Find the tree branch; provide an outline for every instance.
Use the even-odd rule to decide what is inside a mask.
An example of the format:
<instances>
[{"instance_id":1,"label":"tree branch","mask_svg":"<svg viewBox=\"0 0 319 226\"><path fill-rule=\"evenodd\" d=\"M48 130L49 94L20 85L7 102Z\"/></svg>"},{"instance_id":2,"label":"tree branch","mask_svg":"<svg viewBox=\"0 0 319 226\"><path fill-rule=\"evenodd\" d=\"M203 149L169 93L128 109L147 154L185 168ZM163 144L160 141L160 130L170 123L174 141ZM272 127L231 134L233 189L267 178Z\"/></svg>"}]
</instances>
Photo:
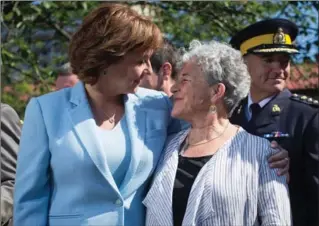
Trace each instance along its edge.
<instances>
[{"instance_id":1,"label":"tree branch","mask_svg":"<svg viewBox=\"0 0 319 226\"><path fill-rule=\"evenodd\" d=\"M54 27L57 32L64 37L69 41L71 40L71 35L69 34L62 28L56 23L51 20L47 20L48 24Z\"/></svg>"},{"instance_id":2,"label":"tree branch","mask_svg":"<svg viewBox=\"0 0 319 226\"><path fill-rule=\"evenodd\" d=\"M212 10L209 15L216 21L220 23L213 23L216 25L221 29L227 32L227 33L230 37L233 33L233 31L228 27L224 26L224 27L219 24L223 24L226 25L226 24L222 22L218 19L217 15L214 14ZM226 28L228 29L225 29Z\"/></svg>"},{"instance_id":3,"label":"tree branch","mask_svg":"<svg viewBox=\"0 0 319 226\"><path fill-rule=\"evenodd\" d=\"M8 66L7 67L19 72L23 75L31 79L37 81L35 82L39 82L39 80L30 73L27 73L19 68L16 67L9 64L5 64L4 66Z\"/></svg>"},{"instance_id":4,"label":"tree branch","mask_svg":"<svg viewBox=\"0 0 319 226\"><path fill-rule=\"evenodd\" d=\"M3 44L4 43L9 39L11 32L9 28L4 21L4 19L2 19L2 24L3 26L7 31L6 35L3 37L3 40L1 40L2 46ZM1 29L1 34L3 32L1 28L0 31Z\"/></svg>"},{"instance_id":5,"label":"tree branch","mask_svg":"<svg viewBox=\"0 0 319 226\"><path fill-rule=\"evenodd\" d=\"M34 77L31 73L27 73L19 68L16 67L8 64L6 64L7 67L19 72L23 75L31 79L32 79L32 80L35 84L39 84L40 83L48 90L50 90L50 86L49 85L41 76L37 78L38 77Z\"/></svg>"},{"instance_id":6,"label":"tree branch","mask_svg":"<svg viewBox=\"0 0 319 226\"><path fill-rule=\"evenodd\" d=\"M72 40L71 39L71 35L55 22L50 19L51 17L51 13L48 11L43 9L44 15L41 15L41 17L44 21L45 23L54 28L57 32L58 33L68 41Z\"/></svg>"},{"instance_id":7,"label":"tree branch","mask_svg":"<svg viewBox=\"0 0 319 226\"><path fill-rule=\"evenodd\" d=\"M299 28L302 28L304 30L314 31L318 32L318 28L309 27L305 26L299 26Z\"/></svg>"},{"instance_id":8,"label":"tree branch","mask_svg":"<svg viewBox=\"0 0 319 226\"><path fill-rule=\"evenodd\" d=\"M290 3L288 1L285 5L277 15L278 19L281 15L282 17L282 15Z\"/></svg>"}]
</instances>

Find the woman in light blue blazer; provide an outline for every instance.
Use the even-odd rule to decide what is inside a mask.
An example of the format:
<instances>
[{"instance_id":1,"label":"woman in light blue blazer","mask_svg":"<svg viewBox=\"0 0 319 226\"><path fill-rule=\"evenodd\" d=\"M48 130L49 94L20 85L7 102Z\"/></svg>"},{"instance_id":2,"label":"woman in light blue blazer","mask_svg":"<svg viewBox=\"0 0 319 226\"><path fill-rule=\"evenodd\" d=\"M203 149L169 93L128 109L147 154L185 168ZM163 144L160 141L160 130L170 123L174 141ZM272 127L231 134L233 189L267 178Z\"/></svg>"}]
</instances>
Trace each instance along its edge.
<instances>
[{"instance_id":1,"label":"woman in light blue blazer","mask_svg":"<svg viewBox=\"0 0 319 226\"><path fill-rule=\"evenodd\" d=\"M168 134L180 131L179 123L174 124L170 116L171 106L168 97L159 92L137 87L145 71L151 70L150 59L151 53L161 45L162 35L157 26L134 11L129 6L109 3L102 5L87 16L78 31L74 34L70 44L69 57L73 71L81 81L72 88L67 88L32 99L27 106L22 134L18 159L14 201L14 226L39 226L122 225L144 225L145 211L142 201L146 193L147 181L152 173L158 160Z\"/></svg>"},{"instance_id":2,"label":"woman in light blue blazer","mask_svg":"<svg viewBox=\"0 0 319 226\"><path fill-rule=\"evenodd\" d=\"M165 153L159 164L151 187L143 203L147 207L146 225L163 225L224 226L281 225L291 225L290 204L285 176L276 176L277 170L268 167L267 158L276 151L270 147L268 140L251 135L239 126L232 125L228 119L239 101L247 95L250 87L250 77L239 51L235 50L227 45L215 42L204 44L194 40L190 45L191 49L183 57L182 69L178 76L178 80L172 88L174 99L174 106L172 112L172 116L183 119L191 124L191 128L182 131L167 142Z\"/></svg>"}]
</instances>

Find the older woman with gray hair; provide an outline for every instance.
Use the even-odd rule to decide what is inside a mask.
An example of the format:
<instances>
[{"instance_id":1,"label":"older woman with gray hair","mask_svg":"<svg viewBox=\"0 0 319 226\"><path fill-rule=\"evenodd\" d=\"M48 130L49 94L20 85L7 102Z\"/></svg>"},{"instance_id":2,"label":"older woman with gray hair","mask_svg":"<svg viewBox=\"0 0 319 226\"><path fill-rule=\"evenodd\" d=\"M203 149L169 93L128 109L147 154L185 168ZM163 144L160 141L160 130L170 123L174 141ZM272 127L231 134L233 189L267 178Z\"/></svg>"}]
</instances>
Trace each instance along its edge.
<instances>
[{"instance_id":1,"label":"older woman with gray hair","mask_svg":"<svg viewBox=\"0 0 319 226\"><path fill-rule=\"evenodd\" d=\"M212 225L216 226L245 225L291 225L290 204L285 176L276 176L277 169L270 169L266 159L276 151L270 147L268 140L248 134L244 129L229 122L229 118L239 101L247 95L250 87L250 77L242 58L240 52L223 43L213 42L203 44L198 41L193 41L190 45L190 50L183 55L182 66L176 84L171 88L174 95L174 105L171 116L185 120L191 124L190 128L182 131L166 142L166 148L149 191L143 202L147 209L146 225Z\"/></svg>"}]
</instances>

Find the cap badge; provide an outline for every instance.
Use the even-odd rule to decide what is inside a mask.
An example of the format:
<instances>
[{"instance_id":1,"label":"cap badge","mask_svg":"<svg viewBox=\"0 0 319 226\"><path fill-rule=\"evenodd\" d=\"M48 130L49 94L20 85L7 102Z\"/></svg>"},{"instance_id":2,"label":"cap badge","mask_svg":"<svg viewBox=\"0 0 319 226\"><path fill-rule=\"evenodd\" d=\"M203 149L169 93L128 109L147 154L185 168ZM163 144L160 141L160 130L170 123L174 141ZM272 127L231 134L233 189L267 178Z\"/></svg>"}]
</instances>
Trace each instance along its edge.
<instances>
[{"instance_id":1,"label":"cap badge","mask_svg":"<svg viewBox=\"0 0 319 226\"><path fill-rule=\"evenodd\" d=\"M285 44L286 42L286 40L285 33L284 33L282 28L278 28L277 32L278 33L274 34L273 39L273 43L276 44Z\"/></svg>"}]
</instances>

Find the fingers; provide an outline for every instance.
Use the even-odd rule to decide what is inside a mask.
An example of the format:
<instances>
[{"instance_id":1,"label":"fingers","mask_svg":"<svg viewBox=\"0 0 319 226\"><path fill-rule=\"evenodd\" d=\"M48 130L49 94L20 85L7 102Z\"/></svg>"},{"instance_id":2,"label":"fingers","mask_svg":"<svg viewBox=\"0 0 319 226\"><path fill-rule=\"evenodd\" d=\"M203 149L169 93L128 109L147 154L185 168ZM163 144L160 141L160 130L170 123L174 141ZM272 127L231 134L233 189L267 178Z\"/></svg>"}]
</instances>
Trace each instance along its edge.
<instances>
[{"instance_id":1,"label":"fingers","mask_svg":"<svg viewBox=\"0 0 319 226\"><path fill-rule=\"evenodd\" d=\"M280 176L284 175L289 176L289 169L290 165L289 160L288 158L286 161L286 163L285 167L282 168L278 167L279 169L277 175ZM287 181L289 180L288 178Z\"/></svg>"},{"instance_id":2,"label":"fingers","mask_svg":"<svg viewBox=\"0 0 319 226\"><path fill-rule=\"evenodd\" d=\"M275 141L271 141L271 143L270 143L272 148L280 147L278 143Z\"/></svg>"},{"instance_id":3,"label":"fingers","mask_svg":"<svg viewBox=\"0 0 319 226\"><path fill-rule=\"evenodd\" d=\"M288 151L287 151L278 145L276 149L280 152L278 152L276 153L271 156L270 157L268 160L269 163L273 163L278 161L283 160L286 158L288 158L289 154L288 156Z\"/></svg>"},{"instance_id":4,"label":"fingers","mask_svg":"<svg viewBox=\"0 0 319 226\"><path fill-rule=\"evenodd\" d=\"M282 171L286 171L287 166L289 170L289 158L285 158L281 160L280 160L270 163L270 167L272 168L276 168L281 170Z\"/></svg>"},{"instance_id":5,"label":"fingers","mask_svg":"<svg viewBox=\"0 0 319 226\"><path fill-rule=\"evenodd\" d=\"M271 168L275 168L279 169L277 174L280 176L283 175L287 174L289 170L289 158L288 151L287 151L280 146L276 141L272 141L271 143L271 147L277 150L278 150L278 152L272 155L268 160L269 163Z\"/></svg>"}]
</instances>

